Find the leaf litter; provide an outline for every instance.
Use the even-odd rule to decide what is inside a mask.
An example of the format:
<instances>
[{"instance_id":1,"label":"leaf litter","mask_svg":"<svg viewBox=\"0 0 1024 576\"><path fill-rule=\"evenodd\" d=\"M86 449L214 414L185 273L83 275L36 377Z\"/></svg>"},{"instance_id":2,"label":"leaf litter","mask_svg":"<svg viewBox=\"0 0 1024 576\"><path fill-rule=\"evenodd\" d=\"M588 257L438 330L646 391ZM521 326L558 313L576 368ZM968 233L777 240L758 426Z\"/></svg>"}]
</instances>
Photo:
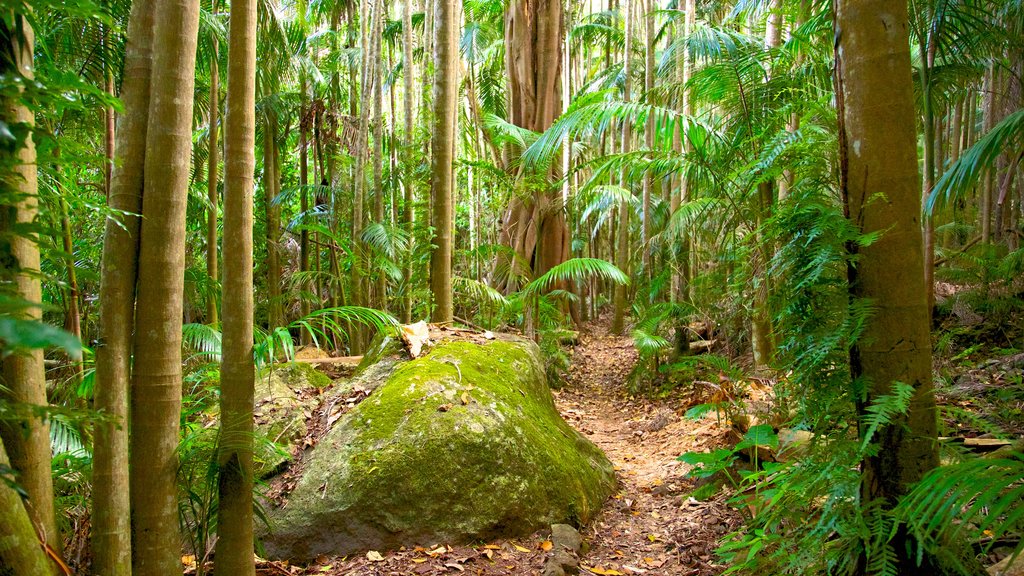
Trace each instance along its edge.
<instances>
[{"instance_id":1,"label":"leaf litter","mask_svg":"<svg viewBox=\"0 0 1024 576\"><path fill-rule=\"evenodd\" d=\"M686 451L706 451L728 443L729 425L716 422L713 416L696 422L680 417L693 402L678 395L657 399L629 396L625 385L637 357L630 338L608 335L608 321L598 321L586 326L575 349L566 388L555 392L556 403L565 420L602 448L613 463L621 486L596 519L579 530L590 546L579 564L582 575L619 576L646 574L661 576L702 576L719 574L726 568L716 563L714 551L722 537L740 524L741 516L726 505L724 493L703 502L688 497L694 483L685 476L688 466L675 458ZM541 574L546 557L553 553L547 529L528 537L475 544L434 543L390 551L373 551L349 557L320 558L309 566L296 566L284 561L257 561L258 576L326 575L331 576L385 576L462 574L484 576ZM272 496L285 497L290 487L283 487Z\"/></svg>"}]
</instances>

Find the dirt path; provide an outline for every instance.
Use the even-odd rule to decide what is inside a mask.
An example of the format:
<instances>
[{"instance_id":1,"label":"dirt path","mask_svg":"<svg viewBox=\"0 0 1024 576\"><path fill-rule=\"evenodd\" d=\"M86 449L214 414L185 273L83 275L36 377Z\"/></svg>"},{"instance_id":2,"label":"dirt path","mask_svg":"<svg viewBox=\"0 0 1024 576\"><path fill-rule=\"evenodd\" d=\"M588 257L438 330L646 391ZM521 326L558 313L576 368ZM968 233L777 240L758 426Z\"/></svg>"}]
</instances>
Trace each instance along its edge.
<instances>
[{"instance_id":1,"label":"dirt path","mask_svg":"<svg viewBox=\"0 0 1024 576\"><path fill-rule=\"evenodd\" d=\"M718 574L722 569L714 564L714 551L718 538L736 526L738 518L720 499L699 503L684 495L693 487L689 479L684 478L685 466L675 458L687 450L703 450L724 440L725 430L711 421L693 422L680 417L684 409L677 400L651 401L628 397L625 381L637 358L629 337L609 336L604 322L587 326L574 353L568 386L556 394L557 406L568 421L603 449L615 466L620 482L620 489L595 521L583 531L592 548L581 564L597 569L592 573L653 574L668 576Z\"/></svg>"},{"instance_id":2,"label":"dirt path","mask_svg":"<svg viewBox=\"0 0 1024 576\"><path fill-rule=\"evenodd\" d=\"M680 417L687 406L679 399L651 400L629 397L625 381L636 361L636 352L629 337L609 336L607 322L596 322L585 327L574 351L566 388L555 392L556 404L565 419L603 449L613 464L621 486L592 523L581 531L591 547L581 558L581 574L588 576L645 574L661 576L699 576L717 574L724 569L714 563L714 550L720 537L737 526L739 518L720 498L700 503L685 496L694 487L676 457L687 451L703 451L724 443L727 431L710 418L696 423ZM300 567L281 562L260 562L259 576L325 575L380 576L462 574L489 576L540 574L550 546L545 531L524 538L471 545L450 545L446 543L382 553L373 552L348 558L322 558L313 566Z\"/></svg>"}]
</instances>

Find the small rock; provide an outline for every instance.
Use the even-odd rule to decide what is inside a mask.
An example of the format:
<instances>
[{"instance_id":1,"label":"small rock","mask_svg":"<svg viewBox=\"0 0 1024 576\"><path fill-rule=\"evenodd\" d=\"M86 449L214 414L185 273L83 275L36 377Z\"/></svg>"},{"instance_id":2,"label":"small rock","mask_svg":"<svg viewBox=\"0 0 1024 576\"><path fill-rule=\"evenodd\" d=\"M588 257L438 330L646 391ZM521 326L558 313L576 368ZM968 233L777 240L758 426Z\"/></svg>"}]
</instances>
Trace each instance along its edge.
<instances>
[{"instance_id":1,"label":"small rock","mask_svg":"<svg viewBox=\"0 0 1024 576\"><path fill-rule=\"evenodd\" d=\"M1012 554L1001 561L987 569L988 574L992 576L1024 576L1024 553L1014 558Z\"/></svg>"},{"instance_id":2,"label":"small rock","mask_svg":"<svg viewBox=\"0 0 1024 576\"><path fill-rule=\"evenodd\" d=\"M582 547L582 538L578 531L572 526L565 524L553 524L551 527L551 540L556 550L560 547L571 551L574 553L579 553Z\"/></svg>"}]
</instances>

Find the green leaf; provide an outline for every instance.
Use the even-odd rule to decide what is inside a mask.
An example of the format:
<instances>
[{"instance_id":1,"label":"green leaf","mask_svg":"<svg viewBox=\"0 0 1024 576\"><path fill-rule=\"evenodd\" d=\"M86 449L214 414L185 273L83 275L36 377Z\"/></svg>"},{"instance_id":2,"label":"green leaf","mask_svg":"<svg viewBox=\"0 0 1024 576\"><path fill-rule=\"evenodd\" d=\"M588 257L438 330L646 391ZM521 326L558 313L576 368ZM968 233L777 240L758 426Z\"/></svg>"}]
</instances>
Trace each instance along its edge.
<instances>
[{"instance_id":1,"label":"green leaf","mask_svg":"<svg viewBox=\"0 0 1024 576\"><path fill-rule=\"evenodd\" d=\"M80 359L82 354L82 345L78 338L61 329L43 322L34 320L25 320L8 317L1 317L0 325L0 352L6 354L11 352L52 347L58 347L64 349L73 359Z\"/></svg>"}]
</instances>

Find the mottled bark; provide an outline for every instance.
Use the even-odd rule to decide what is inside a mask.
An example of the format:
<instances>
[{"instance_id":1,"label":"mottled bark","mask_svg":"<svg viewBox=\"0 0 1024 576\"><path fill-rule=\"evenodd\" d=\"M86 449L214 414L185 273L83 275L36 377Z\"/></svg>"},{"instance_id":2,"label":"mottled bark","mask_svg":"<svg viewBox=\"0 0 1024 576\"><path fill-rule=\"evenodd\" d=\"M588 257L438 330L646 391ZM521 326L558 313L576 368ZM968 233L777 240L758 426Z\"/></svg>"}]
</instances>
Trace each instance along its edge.
<instances>
[{"instance_id":1,"label":"mottled bark","mask_svg":"<svg viewBox=\"0 0 1024 576\"><path fill-rule=\"evenodd\" d=\"M198 0L158 0L154 19L153 70L160 70L161 81L152 83L146 147L136 326L132 387L131 482L133 553L133 571L136 576L165 576L181 570L178 523L176 478L182 379L181 340L185 258L185 225L191 145L195 62L199 11Z\"/></svg>"},{"instance_id":2,"label":"mottled bark","mask_svg":"<svg viewBox=\"0 0 1024 576\"><path fill-rule=\"evenodd\" d=\"M218 459L219 471L218 539L216 545L216 570L219 575L243 576L255 574L253 539L253 416L255 371L253 360L253 194L254 182L256 42L257 0L232 0L230 9L228 87L225 124L225 146L224 233L225 251L232 256L225 260L222 298L223 316L223 352L221 368L221 430Z\"/></svg>"},{"instance_id":3,"label":"mottled bark","mask_svg":"<svg viewBox=\"0 0 1024 576\"><path fill-rule=\"evenodd\" d=\"M435 230L430 265L430 279L433 304L431 319L435 322L451 322L453 318L452 277L453 190L458 93L459 88L458 39L460 35L459 0L438 0L435 7L434 80L433 100L434 110L431 134L431 177L432 223Z\"/></svg>"},{"instance_id":4,"label":"mottled bark","mask_svg":"<svg viewBox=\"0 0 1024 576\"><path fill-rule=\"evenodd\" d=\"M9 242L6 254L0 254L5 264L2 281L11 283L11 295L25 303L42 304L40 253L35 229L27 233L24 227L35 224L39 206L35 142L29 132L13 157L4 151L3 165L13 171L5 183L10 194L16 196L10 205L0 205L0 236ZM18 481L28 495L26 506L32 519L48 545L59 552L62 543L54 515L53 488L51 479L49 426L45 419L33 416L21 422L0 422L0 433L12 466L19 474ZM13 353L3 358L0 374L0 393L6 401L40 408L48 406L42 348ZM33 61L34 34L26 16L8 12L0 26L0 46L5 54L0 61L0 73L21 77L27 82L34 80ZM21 100L4 98L0 103L0 116L9 125L30 129L34 126L34 114ZM42 309L38 306L31 306L13 312L12 316L25 320L42 321ZM13 30L7 27L8 18L16 23Z\"/></svg>"},{"instance_id":5,"label":"mottled bark","mask_svg":"<svg viewBox=\"0 0 1024 576\"><path fill-rule=\"evenodd\" d=\"M927 298L924 283L920 183L918 178L917 145L908 36L907 5L879 0L859 1L839 0L835 2L837 35L837 98L840 122L840 155L843 196L849 219L864 233L881 233L880 240L859 249L858 265L850 268L850 290L853 297L870 299L876 309L859 340L851 350L852 375L868 384L866 402L858 406L862 411L869 402L892 392L896 382L912 385L915 390L907 413L877 431L873 439L879 448L878 453L865 459L862 466L864 501L882 500L889 507L929 470L938 465L936 411L931 375L931 347ZM917 562L902 542L895 546L901 573L918 573Z\"/></svg>"},{"instance_id":6,"label":"mottled bark","mask_svg":"<svg viewBox=\"0 0 1024 576\"><path fill-rule=\"evenodd\" d=\"M629 271L629 231L630 209L628 201L623 199L618 208L617 253L616 266L628 275ZM623 101L628 103L631 99L632 76L633 72L631 53L633 32L632 0L623 0L623 12L625 20L624 67L624 88ZM617 283L613 289L613 317L611 329L614 334L625 334L625 317L628 306L627 299L627 286ZM632 136L629 123L624 122L622 126L622 140L621 151L624 155L630 151ZM629 186L624 169L620 182L624 186Z\"/></svg>"}]
</instances>

